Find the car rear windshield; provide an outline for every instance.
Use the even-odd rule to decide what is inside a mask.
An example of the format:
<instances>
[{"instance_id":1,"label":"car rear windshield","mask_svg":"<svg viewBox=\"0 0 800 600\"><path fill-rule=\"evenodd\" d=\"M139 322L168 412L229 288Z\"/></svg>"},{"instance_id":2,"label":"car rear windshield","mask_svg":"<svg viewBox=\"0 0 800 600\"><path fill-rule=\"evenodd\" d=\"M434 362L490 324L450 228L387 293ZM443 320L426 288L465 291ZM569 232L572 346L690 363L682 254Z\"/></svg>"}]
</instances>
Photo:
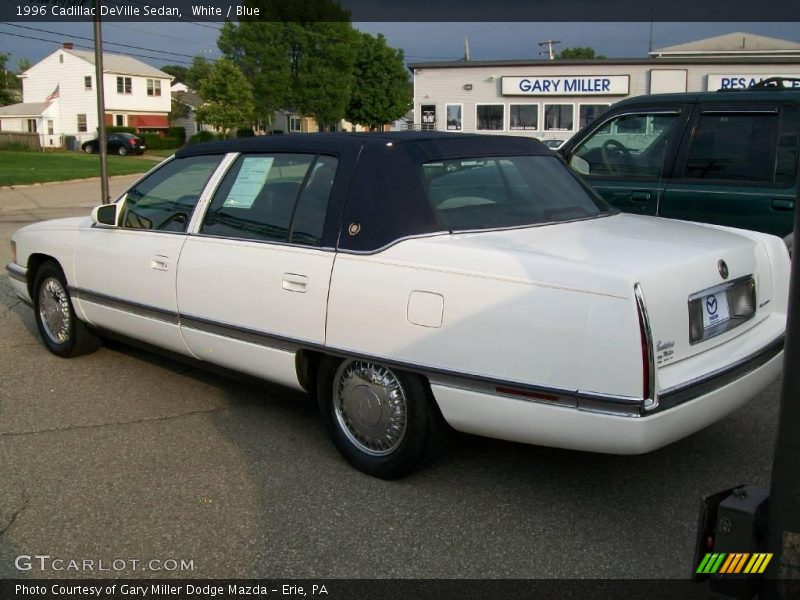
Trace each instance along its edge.
<instances>
[{"instance_id":1,"label":"car rear windshield","mask_svg":"<svg viewBox=\"0 0 800 600\"><path fill-rule=\"evenodd\" d=\"M596 217L609 212L609 207L598 197L593 195L568 170L556 156L523 156L450 159L425 163L423 167L429 199L443 225L451 231L521 226Z\"/></svg>"}]
</instances>

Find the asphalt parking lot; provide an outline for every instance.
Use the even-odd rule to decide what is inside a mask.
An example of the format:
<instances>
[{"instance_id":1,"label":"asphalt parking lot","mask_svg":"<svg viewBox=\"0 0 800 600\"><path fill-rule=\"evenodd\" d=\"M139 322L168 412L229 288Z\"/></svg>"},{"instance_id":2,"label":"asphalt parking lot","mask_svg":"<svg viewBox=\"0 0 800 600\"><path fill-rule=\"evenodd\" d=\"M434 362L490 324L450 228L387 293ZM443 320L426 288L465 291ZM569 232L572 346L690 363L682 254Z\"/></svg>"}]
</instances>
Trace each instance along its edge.
<instances>
[{"instance_id":1,"label":"asphalt parking lot","mask_svg":"<svg viewBox=\"0 0 800 600\"><path fill-rule=\"evenodd\" d=\"M144 571L128 566L111 575L140 577L455 578L684 578L690 572L699 497L741 483L768 484L776 429L779 386L777 381L748 406L722 422L671 446L645 456L608 456L542 448L459 435L439 463L400 481L375 480L349 467L334 450L313 407L300 395L277 387L211 373L114 342L94 354L69 360L54 357L40 342L30 308L13 297L5 272L1 271L0 294L0 577L109 576L99 572L18 571L15 565L20 554L111 562L118 559L192 561L192 572ZM87 214L99 197L96 181L0 190L0 263L10 261L9 239L15 229L35 220ZM121 190L131 178L113 179L112 190Z\"/></svg>"}]
</instances>

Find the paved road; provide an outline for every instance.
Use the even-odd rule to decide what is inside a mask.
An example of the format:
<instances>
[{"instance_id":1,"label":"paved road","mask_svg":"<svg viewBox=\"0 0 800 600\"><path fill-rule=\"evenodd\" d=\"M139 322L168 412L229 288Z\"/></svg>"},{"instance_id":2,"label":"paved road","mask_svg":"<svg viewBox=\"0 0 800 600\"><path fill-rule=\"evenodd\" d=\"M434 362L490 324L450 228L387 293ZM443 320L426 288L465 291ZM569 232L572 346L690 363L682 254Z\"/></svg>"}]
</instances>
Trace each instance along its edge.
<instances>
[{"instance_id":1,"label":"paved road","mask_svg":"<svg viewBox=\"0 0 800 600\"><path fill-rule=\"evenodd\" d=\"M401 481L383 482L355 472L340 459L326 437L314 409L300 395L278 388L216 375L114 343L92 355L67 361L47 353L37 336L30 308L15 301L3 272L0 283L0 578L16 576L14 557L35 554L109 562L116 559L193 560L193 577L685 577L690 567L699 496L744 482L764 484L768 481L777 415L777 382L748 407L704 431L660 451L640 457L603 456L520 445L460 435L441 462ZM99 196L95 183L25 188L17 194L0 189L0 263L9 261L8 238L17 227L35 219L86 214ZM167 573L137 572L127 566L118 575L159 576ZM91 572L47 572L43 575L98 575ZM116 179L112 186L119 191L128 180Z\"/></svg>"}]
</instances>

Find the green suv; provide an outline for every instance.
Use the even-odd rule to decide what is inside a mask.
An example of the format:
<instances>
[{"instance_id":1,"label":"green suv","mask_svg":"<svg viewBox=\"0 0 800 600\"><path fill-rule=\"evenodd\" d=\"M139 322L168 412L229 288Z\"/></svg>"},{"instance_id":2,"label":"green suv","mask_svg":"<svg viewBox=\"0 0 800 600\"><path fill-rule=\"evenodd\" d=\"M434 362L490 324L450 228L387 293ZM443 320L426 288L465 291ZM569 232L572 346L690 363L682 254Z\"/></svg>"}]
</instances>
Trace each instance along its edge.
<instances>
[{"instance_id":1,"label":"green suv","mask_svg":"<svg viewBox=\"0 0 800 600\"><path fill-rule=\"evenodd\" d=\"M783 237L791 250L798 175L798 139L800 135L800 86L800 80L773 78L745 90L641 96L619 102L578 133L559 150L568 163L612 205L623 211L751 229Z\"/></svg>"}]
</instances>

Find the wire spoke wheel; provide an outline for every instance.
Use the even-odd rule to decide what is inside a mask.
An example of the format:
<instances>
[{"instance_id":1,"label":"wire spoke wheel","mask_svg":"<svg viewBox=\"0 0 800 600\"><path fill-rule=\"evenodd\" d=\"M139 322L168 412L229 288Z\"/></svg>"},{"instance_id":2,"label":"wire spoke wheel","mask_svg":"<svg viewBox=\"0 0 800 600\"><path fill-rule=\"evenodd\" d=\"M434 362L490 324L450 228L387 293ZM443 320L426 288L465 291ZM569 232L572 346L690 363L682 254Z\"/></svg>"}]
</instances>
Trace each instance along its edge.
<instances>
[{"instance_id":1,"label":"wire spoke wheel","mask_svg":"<svg viewBox=\"0 0 800 600\"><path fill-rule=\"evenodd\" d=\"M338 368L334 377L333 403L334 413L340 427L351 443L365 453L374 456L386 456L397 450L403 442L408 428L408 403L406 393L399 379L389 368L361 360L349 360L343 362Z\"/></svg>"},{"instance_id":2,"label":"wire spoke wheel","mask_svg":"<svg viewBox=\"0 0 800 600\"><path fill-rule=\"evenodd\" d=\"M68 296L60 282L55 277L49 277L40 285L38 303L40 320L43 326L43 330L53 343L58 344L66 343L70 335L71 317Z\"/></svg>"}]
</instances>

